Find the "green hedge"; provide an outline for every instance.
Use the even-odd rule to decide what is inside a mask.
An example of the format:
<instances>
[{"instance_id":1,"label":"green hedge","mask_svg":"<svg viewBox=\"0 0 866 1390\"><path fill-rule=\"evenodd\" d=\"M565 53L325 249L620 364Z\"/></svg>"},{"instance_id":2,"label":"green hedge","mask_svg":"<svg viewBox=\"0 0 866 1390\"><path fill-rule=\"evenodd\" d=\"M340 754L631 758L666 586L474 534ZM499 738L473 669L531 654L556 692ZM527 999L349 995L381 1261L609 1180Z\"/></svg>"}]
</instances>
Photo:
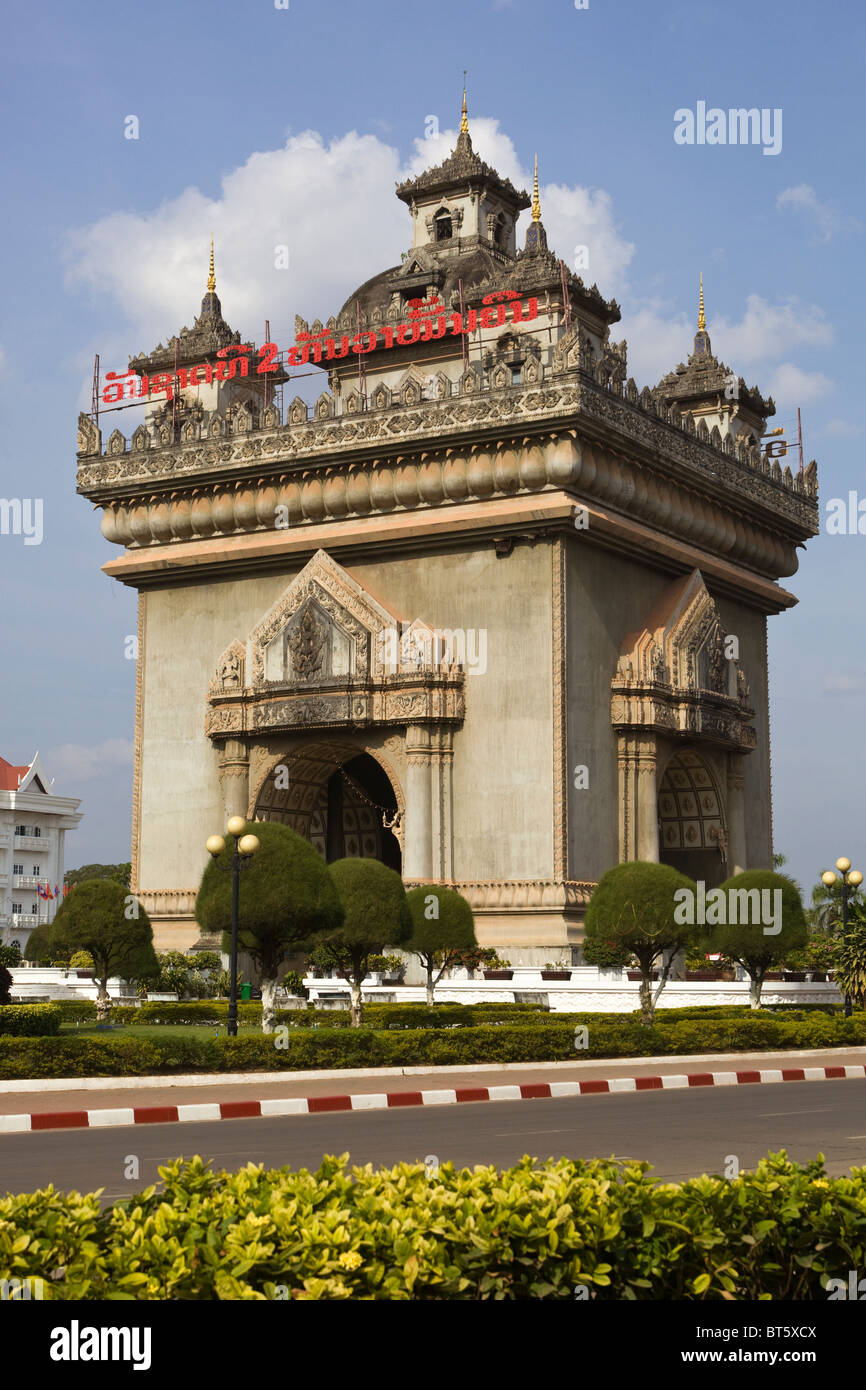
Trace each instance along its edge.
<instances>
[{"instance_id":1,"label":"green hedge","mask_svg":"<svg viewBox=\"0 0 866 1390\"><path fill-rule=\"evenodd\" d=\"M866 1014L860 1012L850 1019L813 1016L795 1022L754 1015L736 1020L684 1022L645 1028L631 1017L599 1022L591 1015L581 1017L588 1030L588 1048L575 1051L574 1019L442 1029L389 1030L332 1028L289 1029L286 1034L268 1035L252 1032L235 1038L170 1036L144 1039L111 1035L101 1038L66 1036L37 1038L0 1037L0 1078L136 1074L185 1071L261 1071L326 1069L361 1066L401 1066L577 1060L734 1051L825 1048L866 1044Z\"/></svg>"},{"instance_id":2,"label":"green hedge","mask_svg":"<svg viewBox=\"0 0 866 1390\"><path fill-rule=\"evenodd\" d=\"M49 1003L35 1004L7 1005L0 1007L0 1035L13 1036L30 1036L57 1035L60 1031L61 1013L56 1005Z\"/></svg>"},{"instance_id":3,"label":"green hedge","mask_svg":"<svg viewBox=\"0 0 866 1390\"><path fill-rule=\"evenodd\" d=\"M60 1012L62 1023L96 1023L96 1009L95 1002L87 1000L62 1000L55 1002L55 1006Z\"/></svg>"},{"instance_id":4,"label":"green hedge","mask_svg":"<svg viewBox=\"0 0 866 1390\"><path fill-rule=\"evenodd\" d=\"M446 1162L430 1177L422 1164L400 1164L391 1169L345 1168L346 1159L326 1158L315 1173L248 1166L233 1174L212 1172L200 1159L176 1160L158 1171L164 1183L101 1209L99 1195L59 1194L51 1187L30 1195L0 1197L0 1279L41 1278L45 1300L498 1300L827 1300L827 1282L866 1266L866 1167L846 1177L829 1178L820 1159L800 1167L782 1154L762 1159L754 1173L657 1185L645 1162L550 1160L537 1167L529 1157L504 1172L492 1167L457 1169Z\"/></svg>"}]
</instances>

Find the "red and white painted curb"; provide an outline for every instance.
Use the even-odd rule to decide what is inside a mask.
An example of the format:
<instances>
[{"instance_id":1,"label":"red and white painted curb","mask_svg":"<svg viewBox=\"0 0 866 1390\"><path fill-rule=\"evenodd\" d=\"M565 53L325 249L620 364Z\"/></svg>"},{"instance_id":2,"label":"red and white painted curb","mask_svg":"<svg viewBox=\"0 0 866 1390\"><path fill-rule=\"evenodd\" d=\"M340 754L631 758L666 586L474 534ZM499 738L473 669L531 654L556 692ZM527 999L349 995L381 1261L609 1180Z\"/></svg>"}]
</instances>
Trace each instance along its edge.
<instances>
[{"instance_id":1,"label":"red and white painted curb","mask_svg":"<svg viewBox=\"0 0 866 1390\"><path fill-rule=\"evenodd\" d=\"M856 1078L866 1078L866 1064L814 1067L705 1072L572 1081L531 1083L446 1089L345 1094L325 1096L60 1111L0 1115L0 1133L79 1128L101 1128L153 1123L204 1122L216 1120L392 1109L417 1106L437 1106L471 1102L555 1098L675 1089Z\"/></svg>"}]
</instances>

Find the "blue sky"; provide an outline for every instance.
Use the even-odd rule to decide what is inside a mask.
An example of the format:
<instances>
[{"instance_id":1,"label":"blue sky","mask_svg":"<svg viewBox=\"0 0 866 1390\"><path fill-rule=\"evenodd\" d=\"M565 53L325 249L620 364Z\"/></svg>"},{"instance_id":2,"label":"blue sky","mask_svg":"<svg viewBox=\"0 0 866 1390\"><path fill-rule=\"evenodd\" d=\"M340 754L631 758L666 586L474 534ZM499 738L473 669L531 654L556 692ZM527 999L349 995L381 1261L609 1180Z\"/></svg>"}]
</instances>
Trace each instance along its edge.
<instances>
[{"instance_id":1,"label":"blue sky","mask_svg":"<svg viewBox=\"0 0 866 1390\"><path fill-rule=\"evenodd\" d=\"M281 346L293 335L294 315L328 317L359 282L398 259L408 243L408 215L393 197L393 179L441 159L453 142L464 66L468 72L471 129L477 148L509 177L527 179L539 152L544 218L553 247L568 261L578 243L590 247L589 279L621 303L632 371L642 387L684 358L694 332L698 274L703 270L712 347L734 369L776 396L780 421L802 408L807 459L818 458L821 503L865 487L862 462L863 75L866 13L852 1L820 6L592 1L579 12L571 0L437 0L437 4L295 0L283 11L267 0L72 6L50 2L6 11L0 92L6 211L0 281L0 495L44 499L43 544L0 535L4 667L0 754L21 763L38 747L60 793L82 796L85 819L69 843L70 863L128 858L135 665L124 657L124 638L135 629L135 596L99 573L116 550L101 539L97 514L74 492L76 411L88 403L93 352L111 369L191 322L204 288L209 233L216 235L218 289L230 324L261 342L266 315ZM821 534L788 584L801 604L770 623L775 840L804 885L843 851L866 868L863 810L866 618L861 601L866 536ZM679 146L673 141L674 111L709 106L782 109L782 150L774 157L755 146ZM273 246L289 246L289 270L274 270ZM123 138L128 115L139 118L139 139Z\"/></svg>"}]
</instances>

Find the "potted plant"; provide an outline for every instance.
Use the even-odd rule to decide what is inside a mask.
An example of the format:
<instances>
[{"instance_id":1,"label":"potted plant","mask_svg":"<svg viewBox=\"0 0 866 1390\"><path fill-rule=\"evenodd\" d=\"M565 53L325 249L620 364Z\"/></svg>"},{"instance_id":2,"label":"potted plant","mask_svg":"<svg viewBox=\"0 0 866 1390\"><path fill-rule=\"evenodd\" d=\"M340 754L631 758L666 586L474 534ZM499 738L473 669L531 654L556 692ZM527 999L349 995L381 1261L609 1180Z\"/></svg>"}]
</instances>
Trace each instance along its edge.
<instances>
[{"instance_id":1,"label":"potted plant","mask_svg":"<svg viewBox=\"0 0 866 1390\"><path fill-rule=\"evenodd\" d=\"M371 975L378 975L383 985L398 985L403 983L406 969L406 963L401 956L393 954L387 955L371 955L368 960L368 970Z\"/></svg>"},{"instance_id":2,"label":"potted plant","mask_svg":"<svg viewBox=\"0 0 866 1390\"><path fill-rule=\"evenodd\" d=\"M713 982L724 978L720 963L709 958L705 952L695 947L691 947L686 950L684 979L688 982Z\"/></svg>"},{"instance_id":3,"label":"potted plant","mask_svg":"<svg viewBox=\"0 0 866 1390\"><path fill-rule=\"evenodd\" d=\"M484 960L483 977L487 980L512 980L514 971L510 968L510 962L499 957L496 951L491 949L484 953Z\"/></svg>"},{"instance_id":4,"label":"potted plant","mask_svg":"<svg viewBox=\"0 0 866 1390\"><path fill-rule=\"evenodd\" d=\"M561 960L557 962L547 962L541 972L541 976L542 980L551 981L567 981L571 979L571 970L567 962Z\"/></svg>"}]
</instances>

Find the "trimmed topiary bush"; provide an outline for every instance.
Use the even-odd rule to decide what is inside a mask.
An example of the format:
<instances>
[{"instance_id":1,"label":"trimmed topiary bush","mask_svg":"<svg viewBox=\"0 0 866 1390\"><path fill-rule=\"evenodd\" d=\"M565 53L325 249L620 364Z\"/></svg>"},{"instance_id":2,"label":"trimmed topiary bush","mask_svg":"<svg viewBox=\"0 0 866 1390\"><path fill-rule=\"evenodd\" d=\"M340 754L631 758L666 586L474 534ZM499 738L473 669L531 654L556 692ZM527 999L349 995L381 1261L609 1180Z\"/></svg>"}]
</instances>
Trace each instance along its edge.
<instances>
[{"instance_id":1,"label":"trimmed topiary bush","mask_svg":"<svg viewBox=\"0 0 866 1390\"><path fill-rule=\"evenodd\" d=\"M53 921L45 927L52 950L62 950L71 955L78 951L87 951L93 959L98 993L96 1004L98 1019L106 1021L112 1008L107 986L109 977L118 975L129 980L156 975L157 967L149 918L134 896L118 881L92 878L75 887L63 901ZM29 960L39 960L45 948L39 925L27 942L25 954Z\"/></svg>"},{"instance_id":2,"label":"trimmed topiary bush","mask_svg":"<svg viewBox=\"0 0 866 1390\"><path fill-rule=\"evenodd\" d=\"M454 890L438 885L421 885L407 892L406 900L412 917L412 936L405 946L406 950L418 956L426 972L426 996L428 1006L433 1007L435 985L441 978L446 968L457 960L457 954L477 947L472 909L466 899Z\"/></svg>"},{"instance_id":3,"label":"trimmed topiary bush","mask_svg":"<svg viewBox=\"0 0 866 1390\"><path fill-rule=\"evenodd\" d=\"M593 892L586 914L584 956L591 963L600 963L616 946L636 957L641 971L640 996L642 1018L645 1025L650 1027L659 997L667 980L674 954L696 938L696 926L676 920L677 894L696 891L696 884L670 866L658 863L635 861L616 865L604 874ZM660 981L654 993L651 987L653 968L661 963ZM598 961L592 958L597 951Z\"/></svg>"},{"instance_id":4,"label":"trimmed topiary bush","mask_svg":"<svg viewBox=\"0 0 866 1390\"><path fill-rule=\"evenodd\" d=\"M345 858L330 865L329 869L344 915L342 926L327 937L327 949L339 967L346 972L350 986L352 1027L360 1027L362 1011L361 984L367 973L370 955L380 954L385 946L404 945L412 933L412 920L402 880L397 872L374 859Z\"/></svg>"},{"instance_id":5,"label":"trimmed topiary bush","mask_svg":"<svg viewBox=\"0 0 866 1390\"><path fill-rule=\"evenodd\" d=\"M256 960L262 980L262 1028L269 1033L274 1025L275 994L281 969L286 958L325 933L331 933L342 924L343 914L336 887L321 856L309 841L279 822L258 822L252 827L261 846L241 872L239 895L239 946ZM223 951L230 951L232 876L228 870L235 849L233 840L204 870L196 902L196 919L206 933L223 932Z\"/></svg>"},{"instance_id":6,"label":"trimmed topiary bush","mask_svg":"<svg viewBox=\"0 0 866 1390\"><path fill-rule=\"evenodd\" d=\"M729 878L719 888L708 893L705 910L707 923L701 930L701 942L707 952L719 953L741 965L750 976L750 1002L753 1009L759 1009L762 987L767 972L792 952L805 947L808 933L805 915L797 886L790 877L768 870L749 870ZM779 921L764 921L764 906L780 908ZM726 920L717 922L712 919L719 914ZM721 895L711 904L713 893Z\"/></svg>"}]
</instances>

